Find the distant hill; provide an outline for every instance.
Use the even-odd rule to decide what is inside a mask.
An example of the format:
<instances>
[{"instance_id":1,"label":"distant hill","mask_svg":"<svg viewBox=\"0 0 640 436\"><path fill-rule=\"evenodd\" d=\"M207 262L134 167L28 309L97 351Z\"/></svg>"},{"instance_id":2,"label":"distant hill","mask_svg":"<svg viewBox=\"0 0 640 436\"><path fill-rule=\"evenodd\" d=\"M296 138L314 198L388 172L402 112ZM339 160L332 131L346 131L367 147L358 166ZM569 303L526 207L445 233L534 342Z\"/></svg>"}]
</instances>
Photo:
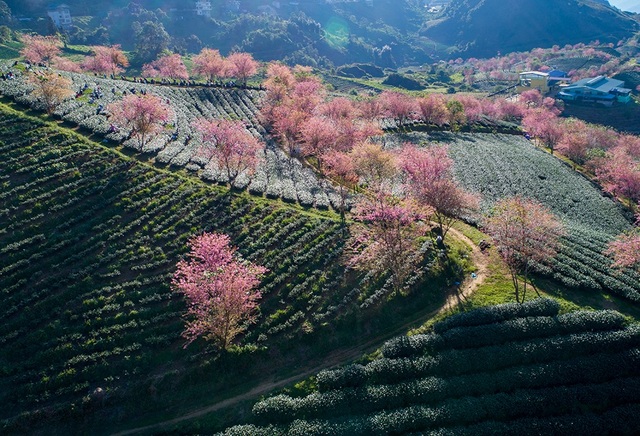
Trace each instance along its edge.
<instances>
[{"instance_id":1,"label":"distant hill","mask_svg":"<svg viewBox=\"0 0 640 436\"><path fill-rule=\"evenodd\" d=\"M546 47L599 40L603 42L616 42L631 35L638 30L638 23L624 13L601 2L586 0L522 0L506 4L500 0L453 0L440 20L429 22L422 31L423 35L445 44L456 47L467 56L490 57L500 52L524 51L537 47Z\"/></svg>"}]
</instances>

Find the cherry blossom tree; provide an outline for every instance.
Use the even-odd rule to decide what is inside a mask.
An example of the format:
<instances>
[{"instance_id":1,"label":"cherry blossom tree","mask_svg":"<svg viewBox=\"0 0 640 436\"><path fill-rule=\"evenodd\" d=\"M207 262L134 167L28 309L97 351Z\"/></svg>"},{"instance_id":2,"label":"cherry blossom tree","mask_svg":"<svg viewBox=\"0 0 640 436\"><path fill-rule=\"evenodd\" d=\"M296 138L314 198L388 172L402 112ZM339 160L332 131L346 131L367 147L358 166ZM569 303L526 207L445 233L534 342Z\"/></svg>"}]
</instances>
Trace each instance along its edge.
<instances>
[{"instance_id":1,"label":"cherry blossom tree","mask_svg":"<svg viewBox=\"0 0 640 436\"><path fill-rule=\"evenodd\" d=\"M416 105L414 99L408 95L400 92L392 91L384 91L380 96L380 101L388 116L396 120L399 127L403 127L407 121L411 119L416 109Z\"/></svg>"},{"instance_id":2,"label":"cherry blossom tree","mask_svg":"<svg viewBox=\"0 0 640 436\"><path fill-rule=\"evenodd\" d=\"M549 149L552 154L557 144L561 141L563 134L563 130L560 126L556 114L546 108L538 108L529 110L523 119L523 125L531 135L537 138Z\"/></svg>"},{"instance_id":3,"label":"cherry blossom tree","mask_svg":"<svg viewBox=\"0 0 640 436\"><path fill-rule=\"evenodd\" d=\"M222 77L224 74L226 65L225 60L221 55L219 51L215 49L203 48L199 54L193 58L193 63L194 65L193 70L196 75L203 76L207 78L211 82L215 81L218 77Z\"/></svg>"},{"instance_id":4,"label":"cherry blossom tree","mask_svg":"<svg viewBox=\"0 0 640 436\"><path fill-rule=\"evenodd\" d=\"M352 122L356 114L355 108L351 100L343 97L337 97L321 105L319 108L320 113L335 121L341 121Z\"/></svg>"},{"instance_id":5,"label":"cherry blossom tree","mask_svg":"<svg viewBox=\"0 0 640 436\"><path fill-rule=\"evenodd\" d=\"M428 124L433 124L437 126L441 126L448 121L448 112L446 104L446 100L442 94L429 94L428 96L418 99L417 104L423 121Z\"/></svg>"},{"instance_id":6,"label":"cherry blossom tree","mask_svg":"<svg viewBox=\"0 0 640 436\"><path fill-rule=\"evenodd\" d=\"M485 229L493 239L510 272L517 302L524 302L532 266L536 263L546 263L556 255L560 242L560 238L564 233L564 228L557 218L544 206L534 201L520 197L504 198L496 203L491 214L485 221Z\"/></svg>"},{"instance_id":7,"label":"cherry blossom tree","mask_svg":"<svg viewBox=\"0 0 640 436\"><path fill-rule=\"evenodd\" d=\"M422 259L419 253L419 247L418 238L426 233L426 226L419 221L424 217L417 210L412 203L385 192L377 192L369 196L362 196L355 208L353 213L355 222L350 228L351 236L347 244L347 266L359 270L371 272L376 275L390 274L393 294L397 294L401 292L406 281Z\"/></svg>"},{"instance_id":8,"label":"cherry blossom tree","mask_svg":"<svg viewBox=\"0 0 640 436\"><path fill-rule=\"evenodd\" d=\"M632 231L619 235L615 240L608 244L608 246L604 253L606 255L613 257L613 261L612 266L618 268L630 268L634 267L640 271L640 226L640 212L636 216L636 226Z\"/></svg>"},{"instance_id":9,"label":"cherry blossom tree","mask_svg":"<svg viewBox=\"0 0 640 436\"><path fill-rule=\"evenodd\" d=\"M148 64L143 65L142 71L142 75L146 77L157 77L175 80L185 80L190 78L182 58L179 54L169 54L171 55L164 56Z\"/></svg>"},{"instance_id":10,"label":"cherry blossom tree","mask_svg":"<svg viewBox=\"0 0 640 436\"><path fill-rule=\"evenodd\" d=\"M132 135L139 137L139 145L141 149L145 146L149 137L162 130L162 126L172 117L172 110L158 97L152 94L140 95L131 94L126 96L120 101L113 103L108 106L108 111L111 115L114 123L122 127L131 129Z\"/></svg>"},{"instance_id":11,"label":"cherry blossom tree","mask_svg":"<svg viewBox=\"0 0 640 436\"><path fill-rule=\"evenodd\" d=\"M275 132L286 146L291 156L295 156L299 154L300 150L300 139L302 127L309 116L307 113L299 109L292 104L282 104L273 109L272 114L273 119L272 124Z\"/></svg>"},{"instance_id":12,"label":"cherry blossom tree","mask_svg":"<svg viewBox=\"0 0 640 436\"><path fill-rule=\"evenodd\" d=\"M452 171L453 161L448 155L447 146L432 146L425 149L419 148L412 144L405 144L400 153L401 167L406 177L408 190L418 203L433 208L432 218L437 224L441 235L444 240L450 228L457 218L478 208L479 203L476 198L462 189L453 179Z\"/></svg>"},{"instance_id":13,"label":"cherry blossom tree","mask_svg":"<svg viewBox=\"0 0 640 436\"><path fill-rule=\"evenodd\" d=\"M247 328L248 324L255 322L257 317L255 310L262 295L258 289L260 277L266 273L267 269L239 259L235 248L230 245L230 239L227 235L215 233L205 233L190 240L190 252L187 260L179 261L172 283L175 290L184 295L187 304L186 325L183 335L187 340L185 347L199 337L212 341L223 350L228 349L235 338Z\"/></svg>"},{"instance_id":14,"label":"cherry blossom tree","mask_svg":"<svg viewBox=\"0 0 640 436\"><path fill-rule=\"evenodd\" d=\"M198 153L208 158L215 158L219 167L225 171L231 186L233 186L238 176L242 174L250 176L254 173L259 160L258 153L264 146L249 132L241 121L199 119L194 123L196 128L202 135L203 144Z\"/></svg>"},{"instance_id":15,"label":"cherry blossom tree","mask_svg":"<svg viewBox=\"0 0 640 436\"><path fill-rule=\"evenodd\" d=\"M84 70L101 74L109 74L114 75L122 73L129 65L129 60L122 50L120 45L115 45L111 46L94 46L91 48L94 54L95 55L86 57L82 64Z\"/></svg>"},{"instance_id":16,"label":"cherry blossom tree","mask_svg":"<svg viewBox=\"0 0 640 436\"><path fill-rule=\"evenodd\" d=\"M368 98L357 103L357 107L359 114L361 118L367 121L374 122L378 122L382 116L384 109L379 99L375 97L371 98Z\"/></svg>"},{"instance_id":17,"label":"cherry blossom tree","mask_svg":"<svg viewBox=\"0 0 640 436\"><path fill-rule=\"evenodd\" d=\"M304 122L300 127L301 135L301 151L302 155L307 157L312 156L317 159L318 169L322 173L322 163L324 154L332 148L336 141L336 124L328 118L321 116L313 116Z\"/></svg>"},{"instance_id":18,"label":"cherry blossom tree","mask_svg":"<svg viewBox=\"0 0 640 436\"><path fill-rule=\"evenodd\" d=\"M51 71L34 73L30 75L28 81L34 88L33 94L41 99L45 107L46 111L50 114L54 111L57 106L66 99L71 97L75 94L71 88L72 82L71 80Z\"/></svg>"},{"instance_id":19,"label":"cherry blossom tree","mask_svg":"<svg viewBox=\"0 0 640 436\"><path fill-rule=\"evenodd\" d=\"M630 155L624 147L617 146L608 153L606 158L596 170L596 175L598 179L602 184L604 189L614 195L624 197L628 200L630 206L632 201L640 202L640 159L637 159Z\"/></svg>"},{"instance_id":20,"label":"cherry blossom tree","mask_svg":"<svg viewBox=\"0 0 640 436\"><path fill-rule=\"evenodd\" d=\"M24 46L20 53L26 61L36 64L46 64L61 53L60 45L61 45L59 38L49 36L29 35L22 35L22 41Z\"/></svg>"},{"instance_id":21,"label":"cherry blossom tree","mask_svg":"<svg viewBox=\"0 0 640 436\"><path fill-rule=\"evenodd\" d=\"M238 53L233 53L227 57L227 75L238 79L243 86L246 86L248 78L255 75L257 72L259 64L253 58L249 53L237 52Z\"/></svg>"},{"instance_id":22,"label":"cherry blossom tree","mask_svg":"<svg viewBox=\"0 0 640 436\"><path fill-rule=\"evenodd\" d=\"M341 216L344 222L347 196L349 192L358 182L358 177L355 171L353 160L350 154L341 152L336 150L331 150L324 155L324 159L326 168L326 175L337 184L338 190L340 197L340 210Z\"/></svg>"},{"instance_id":23,"label":"cherry blossom tree","mask_svg":"<svg viewBox=\"0 0 640 436\"><path fill-rule=\"evenodd\" d=\"M55 69L63 71L79 73L82 72L81 66L75 62L67 58L59 56L54 56L51 61L51 66Z\"/></svg>"}]
</instances>

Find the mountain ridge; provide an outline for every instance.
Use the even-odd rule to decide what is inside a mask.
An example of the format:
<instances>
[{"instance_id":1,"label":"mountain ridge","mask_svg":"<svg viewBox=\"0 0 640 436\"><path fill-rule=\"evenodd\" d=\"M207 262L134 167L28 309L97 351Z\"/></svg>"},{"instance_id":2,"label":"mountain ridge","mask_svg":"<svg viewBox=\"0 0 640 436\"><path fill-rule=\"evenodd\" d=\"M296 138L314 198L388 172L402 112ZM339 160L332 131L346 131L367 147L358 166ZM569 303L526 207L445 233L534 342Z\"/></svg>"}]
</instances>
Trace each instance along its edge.
<instances>
[{"instance_id":1,"label":"mountain ridge","mask_svg":"<svg viewBox=\"0 0 640 436\"><path fill-rule=\"evenodd\" d=\"M444 17L436 22L427 22L421 33L434 40L453 47L453 51L461 52L468 56L483 57L492 57L500 52L525 51L537 47L546 47L595 41L616 43L638 31L638 23L627 14L603 3L589 0L570 0L561 2L556 0L522 0L517 3L511 3L508 8L504 7L504 3L497 0L453 0L444 13Z\"/></svg>"}]
</instances>

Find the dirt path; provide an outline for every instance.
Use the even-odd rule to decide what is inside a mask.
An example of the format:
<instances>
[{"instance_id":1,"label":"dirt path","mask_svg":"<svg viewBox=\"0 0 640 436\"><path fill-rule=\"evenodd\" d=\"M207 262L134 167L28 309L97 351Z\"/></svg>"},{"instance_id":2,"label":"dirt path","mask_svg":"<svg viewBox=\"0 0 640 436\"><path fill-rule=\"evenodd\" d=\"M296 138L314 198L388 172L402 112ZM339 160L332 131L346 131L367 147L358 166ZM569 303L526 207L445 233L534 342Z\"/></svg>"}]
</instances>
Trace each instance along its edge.
<instances>
[{"instance_id":1,"label":"dirt path","mask_svg":"<svg viewBox=\"0 0 640 436\"><path fill-rule=\"evenodd\" d=\"M112 436L121 436L154 431L187 421L237 404L243 401L258 397L314 375L323 370L349 363L359 358L364 354L372 352L379 348L384 342L398 335L405 334L410 329L422 324L437 314L451 310L458 304L462 304L485 279L488 273L488 258L472 241L458 230L451 228L449 234L462 241L472 249L471 258L477 269L476 278L467 277L454 293L449 296L443 306L437 310L419 314L413 319L378 336L371 340L359 345L334 351L312 366L301 369L298 373L283 379L272 378L263 382L244 393L205 407L200 408L172 419L116 433Z\"/></svg>"},{"instance_id":2,"label":"dirt path","mask_svg":"<svg viewBox=\"0 0 640 436\"><path fill-rule=\"evenodd\" d=\"M449 296L440 311L440 313L452 310L457 305L462 305L466 300L484 281L488 274L488 256L480 250L480 249L472 240L456 229L450 227L449 234L455 235L456 239L461 240L472 249L471 258L473 263L477 269L475 277L467 277L456 291Z\"/></svg>"}]
</instances>

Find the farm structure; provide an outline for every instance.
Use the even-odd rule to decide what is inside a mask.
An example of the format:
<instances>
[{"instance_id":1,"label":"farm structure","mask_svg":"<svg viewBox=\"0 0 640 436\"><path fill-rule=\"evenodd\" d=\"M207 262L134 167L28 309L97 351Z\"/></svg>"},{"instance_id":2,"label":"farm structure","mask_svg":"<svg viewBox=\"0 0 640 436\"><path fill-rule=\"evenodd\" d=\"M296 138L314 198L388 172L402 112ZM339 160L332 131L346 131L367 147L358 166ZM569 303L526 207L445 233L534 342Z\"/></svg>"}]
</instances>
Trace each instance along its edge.
<instances>
[{"instance_id":1,"label":"farm structure","mask_svg":"<svg viewBox=\"0 0 640 436\"><path fill-rule=\"evenodd\" d=\"M583 79L563 88L557 96L565 101L574 101L593 102L609 106L613 105L614 102L627 103L631 100L630 94L632 89L624 88L625 83L622 81L601 76Z\"/></svg>"},{"instance_id":2,"label":"farm structure","mask_svg":"<svg viewBox=\"0 0 640 436\"><path fill-rule=\"evenodd\" d=\"M548 72L530 71L523 72L519 74L519 82L517 86L517 92L520 93L528 90L537 89L543 94L545 94L549 92L561 83L569 80L566 72L559 70L553 70Z\"/></svg>"}]
</instances>

